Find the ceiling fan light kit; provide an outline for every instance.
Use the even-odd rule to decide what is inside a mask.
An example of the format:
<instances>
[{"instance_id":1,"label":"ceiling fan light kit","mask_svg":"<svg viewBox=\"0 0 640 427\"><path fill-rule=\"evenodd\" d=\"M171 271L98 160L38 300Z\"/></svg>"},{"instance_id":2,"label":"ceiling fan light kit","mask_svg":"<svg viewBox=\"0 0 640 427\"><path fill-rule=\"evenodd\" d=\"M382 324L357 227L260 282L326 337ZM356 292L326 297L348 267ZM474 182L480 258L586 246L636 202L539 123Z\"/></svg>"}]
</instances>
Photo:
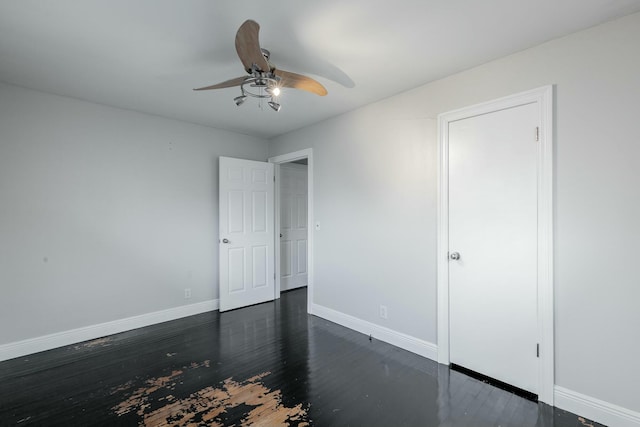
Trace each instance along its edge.
<instances>
[{"instance_id":1,"label":"ceiling fan light kit","mask_svg":"<svg viewBox=\"0 0 640 427\"><path fill-rule=\"evenodd\" d=\"M274 111L279 112L281 108L281 105L278 103L272 100L273 101L269 101L268 104Z\"/></svg>"},{"instance_id":2,"label":"ceiling fan light kit","mask_svg":"<svg viewBox=\"0 0 640 427\"><path fill-rule=\"evenodd\" d=\"M309 77L287 71L277 70L275 66L269 62L270 52L260 47L258 37L260 27L254 20L246 20L237 31L235 42L237 53L249 76L236 78L210 86L194 89L196 91L217 89L240 86L241 95L234 98L234 103L238 106L242 106L248 97L260 99L270 99L267 103L274 111L279 112L282 106L275 100L281 94L281 88L293 88L307 91L322 96L326 95L327 91L322 84Z\"/></svg>"},{"instance_id":3,"label":"ceiling fan light kit","mask_svg":"<svg viewBox=\"0 0 640 427\"><path fill-rule=\"evenodd\" d=\"M261 99L270 99L269 104L273 108L272 104L280 105L275 102L275 98L280 94L279 82L282 79L271 72L263 72L257 68L257 64L252 64L251 76L246 78L240 83L241 95L233 99L238 106L243 104L247 97L251 97ZM261 49L266 60L269 58L269 52L264 49Z\"/></svg>"}]
</instances>

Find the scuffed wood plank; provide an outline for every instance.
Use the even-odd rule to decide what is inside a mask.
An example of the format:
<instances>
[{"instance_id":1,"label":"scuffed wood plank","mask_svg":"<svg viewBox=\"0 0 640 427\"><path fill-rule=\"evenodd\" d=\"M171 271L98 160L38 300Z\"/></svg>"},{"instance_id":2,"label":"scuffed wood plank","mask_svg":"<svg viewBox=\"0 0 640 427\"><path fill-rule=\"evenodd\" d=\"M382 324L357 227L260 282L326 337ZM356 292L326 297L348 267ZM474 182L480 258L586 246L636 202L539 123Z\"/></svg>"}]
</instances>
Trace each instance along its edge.
<instances>
[{"instance_id":1,"label":"scuffed wood plank","mask_svg":"<svg viewBox=\"0 0 640 427\"><path fill-rule=\"evenodd\" d=\"M134 412L141 417L140 426L185 426L198 425L201 420L212 426L224 426L223 417L228 409L244 406L251 408L241 422L241 426L255 426L284 427L293 426L302 427L309 426L307 410L300 404L293 407L288 407L282 404L281 390L270 390L260 381L271 373L264 372L253 376L241 382L228 378L222 382L221 387L206 387L180 399L166 392L174 389L186 371L210 366L208 360L201 363L192 363L167 375L146 380L144 386L137 389L126 399L111 409L119 416ZM126 383L114 390L125 391L131 387L130 383ZM159 402L167 402L162 407L157 407Z\"/></svg>"}]
</instances>

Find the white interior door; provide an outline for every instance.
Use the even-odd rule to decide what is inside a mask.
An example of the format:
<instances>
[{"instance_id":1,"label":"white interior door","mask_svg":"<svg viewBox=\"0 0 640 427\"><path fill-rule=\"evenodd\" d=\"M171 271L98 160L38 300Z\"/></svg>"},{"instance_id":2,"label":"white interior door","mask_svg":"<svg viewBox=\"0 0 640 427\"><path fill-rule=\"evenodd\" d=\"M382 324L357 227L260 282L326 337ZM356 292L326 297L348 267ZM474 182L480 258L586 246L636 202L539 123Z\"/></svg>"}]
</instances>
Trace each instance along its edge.
<instances>
[{"instance_id":1,"label":"white interior door","mask_svg":"<svg viewBox=\"0 0 640 427\"><path fill-rule=\"evenodd\" d=\"M537 342L537 153L536 130L540 122L538 107L533 103L460 120L449 123L449 268L450 362L537 394L538 375Z\"/></svg>"},{"instance_id":2,"label":"white interior door","mask_svg":"<svg viewBox=\"0 0 640 427\"><path fill-rule=\"evenodd\" d=\"M307 285L308 274L307 261L308 238L307 233L307 165L285 163L280 166L280 198L281 202L280 217L280 231L281 291L298 288Z\"/></svg>"},{"instance_id":3,"label":"white interior door","mask_svg":"<svg viewBox=\"0 0 640 427\"><path fill-rule=\"evenodd\" d=\"M219 257L220 311L225 311L274 299L275 286L274 265L274 184L273 164L234 158L220 157L219 166Z\"/></svg>"}]
</instances>

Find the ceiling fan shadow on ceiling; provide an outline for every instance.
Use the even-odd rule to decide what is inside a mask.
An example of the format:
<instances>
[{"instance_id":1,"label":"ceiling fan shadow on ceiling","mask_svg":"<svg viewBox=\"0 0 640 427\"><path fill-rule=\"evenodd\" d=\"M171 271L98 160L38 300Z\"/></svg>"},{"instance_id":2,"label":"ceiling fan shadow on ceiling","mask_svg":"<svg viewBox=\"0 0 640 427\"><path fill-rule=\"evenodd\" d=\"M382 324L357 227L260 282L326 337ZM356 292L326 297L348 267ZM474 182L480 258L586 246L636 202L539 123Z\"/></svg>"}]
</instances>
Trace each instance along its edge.
<instances>
[{"instance_id":1,"label":"ceiling fan shadow on ceiling","mask_svg":"<svg viewBox=\"0 0 640 427\"><path fill-rule=\"evenodd\" d=\"M197 91L209 90L240 86L241 95L233 99L237 106L242 105L248 97L270 100L266 103L275 111L280 111L281 105L276 101L281 92L281 88L293 88L313 93L320 96L324 96L328 93L325 87L317 81L309 77L291 72L277 69L269 60L271 52L260 47L259 40L259 24L252 20L247 20L239 28L236 34L235 41L236 50L248 76L239 77L209 86L193 89Z\"/></svg>"}]
</instances>

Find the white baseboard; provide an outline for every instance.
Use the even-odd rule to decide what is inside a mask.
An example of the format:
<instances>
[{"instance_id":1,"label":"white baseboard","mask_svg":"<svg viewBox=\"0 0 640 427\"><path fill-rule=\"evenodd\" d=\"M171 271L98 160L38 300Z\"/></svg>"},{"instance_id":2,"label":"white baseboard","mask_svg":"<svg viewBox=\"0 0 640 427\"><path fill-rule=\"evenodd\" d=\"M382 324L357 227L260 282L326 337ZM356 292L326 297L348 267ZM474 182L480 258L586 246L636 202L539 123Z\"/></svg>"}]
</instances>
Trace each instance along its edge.
<instances>
[{"instance_id":1,"label":"white baseboard","mask_svg":"<svg viewBox=\"0 0 640 427\"><path fill-rule=\"evenodd\" d=\"M6 360L60 347L69 345L151 325L219 309L219 300L216 299L172 308L131 317L56 333L6 344L0 345L0 361Z\"/></svg>"},{"instance_id":2,"label":"white baseboard","mask_svg":"<svg viewBox=\"0 0 640 427\"><path fill-rule=\"evenodd\" d=\"M582 394L559 386L554 386L554 398L556 407L578 414L586 418L611 427L640 427L640 413L588 396Z\"/></svg>"},{"instance_id":3,"label":"white baseboard","mask_svg":"<svg viewBox=\"0 0 640 427\"><path fill-rule=\"evenodd\" d=\"M317 316L367 335L370 335L379 340L383 341L432 360L437 361L437 346L434 344L363 320L314 303L311 307L310 313Z\"/></svg>"},{"instance_id":4,"label":"white baseboard","mask_svg":"<svg viewBox=\"0 0 640 427\"><path fill-rule=\"evenodd\" d=\"M554 386L554 401L556 407L569 411L591 420L613 427L640 427L640 413L594 398L575 392L559 386ZM430 359L437 362L437 345L360 319L314 303L310 308L309 313L362 333Z\"/></svg>"}]
</instances>

